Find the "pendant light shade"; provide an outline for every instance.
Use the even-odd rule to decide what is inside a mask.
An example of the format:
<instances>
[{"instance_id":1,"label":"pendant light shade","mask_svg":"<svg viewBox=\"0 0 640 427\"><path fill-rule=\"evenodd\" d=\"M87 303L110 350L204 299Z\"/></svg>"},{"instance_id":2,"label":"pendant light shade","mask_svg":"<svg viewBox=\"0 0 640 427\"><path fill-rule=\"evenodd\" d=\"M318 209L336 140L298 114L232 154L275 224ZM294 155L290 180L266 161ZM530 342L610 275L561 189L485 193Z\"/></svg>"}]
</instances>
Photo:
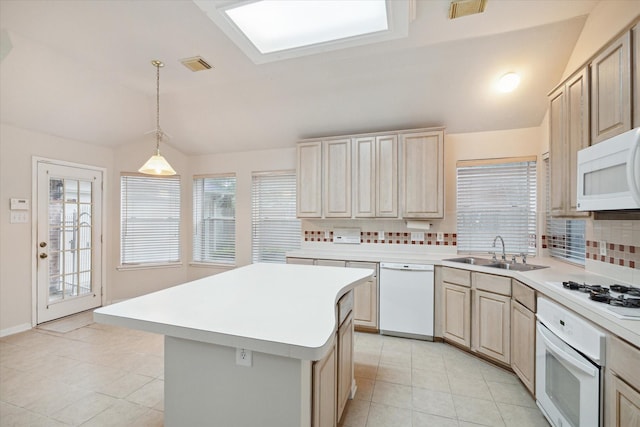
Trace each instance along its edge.
<instances>
[{"instance_id":1,"label":"pendant light shade","mask_svg":"<svg viewBox=\"0 0 640 427\"><path fill-rule=\"evenodd\" d=\"M159 69L165 65L160 61L154 60L150 62L157 68L156 90L156 119L157 117L155 135L156 133L156 153L150 157L144 165L138 170L140 173L153 175L166 176L175 175L176 171L171 166L168 162L160 153L160 142L164 135L164 133L161 129L159 123Z\"/></svg>"}]
</instances>

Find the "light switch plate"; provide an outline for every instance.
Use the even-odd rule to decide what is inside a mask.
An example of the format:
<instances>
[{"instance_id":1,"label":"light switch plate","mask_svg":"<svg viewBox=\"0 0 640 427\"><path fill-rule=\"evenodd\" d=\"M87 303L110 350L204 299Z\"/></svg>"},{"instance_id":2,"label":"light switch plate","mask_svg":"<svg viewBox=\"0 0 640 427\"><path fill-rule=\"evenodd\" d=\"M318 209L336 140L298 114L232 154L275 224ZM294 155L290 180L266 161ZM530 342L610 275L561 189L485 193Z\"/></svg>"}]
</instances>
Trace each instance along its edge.
<instances>
[{"instance_id":1,"label":"light switch plate","mask_svg":"<svg viewBox=\"0 0 640 427\"><path fill-rule=\"evenodd\" d=\"M383 231L378 231L378 240L384 241L385 239L385 232Z\"/></svg>"},{"instance_id":2,"label":"light switch plate","mask_svg":"<svg viewBox=\"0 0 640 427\"><path fill-rule=\"evenodd\" d=\"M441 242L445 241L444 240L444 233L442 232L437 232L436 237L436 241Z\"/></svg>"},{"instance_id":3,"label":"light switch plate","mask_svg":"<svg viewBox=\"0 0 640 427\"><path fill-rule=\"evenodd\" d=\"M411 241L414 242L423 242L424 240L424 232L411 232Z\"/></svg>"},{"instance_id":4,"label":"light switch plate","mask_svg":"<svg viewBox=\"0 0 640 427\"><path fill-rule=\"evenodd\" d=\"M605 241L599 241L599 254L602 256L606 256L607 254L607 242Z\"/></svg>"}]
</instances>

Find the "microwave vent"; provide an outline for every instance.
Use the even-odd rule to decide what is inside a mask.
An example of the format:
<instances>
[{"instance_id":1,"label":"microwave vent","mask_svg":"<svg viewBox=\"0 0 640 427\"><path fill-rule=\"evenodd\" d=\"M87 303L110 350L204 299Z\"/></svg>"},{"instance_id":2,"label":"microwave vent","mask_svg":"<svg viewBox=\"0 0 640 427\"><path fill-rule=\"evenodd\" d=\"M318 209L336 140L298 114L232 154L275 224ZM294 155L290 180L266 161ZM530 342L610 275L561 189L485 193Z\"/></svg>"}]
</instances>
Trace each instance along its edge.
<instances>
[{"instance_id":1,"label":"microwave vent","mask_svg":"<svg viewBox=\"0 0 640 427\"><path fill-rule=\"evenodd\" d=\"M451 2L449 12L449 19L453 19L469 15L476 14L484 12L486 4L486 0L455 0Z\"/></svg>"},{"instance_id":2,"label":"microwave vent","mask_svg":"<svg viewBox=\"0 0 640 427\"><path fill-rule=\"evenodd\" d=\"M181 63L190 70L194 72L199 71L207 70L213 67L208 63L201 57L197 55L197 57L188 58L181 60Z\"/></svg>"}]
</instances>

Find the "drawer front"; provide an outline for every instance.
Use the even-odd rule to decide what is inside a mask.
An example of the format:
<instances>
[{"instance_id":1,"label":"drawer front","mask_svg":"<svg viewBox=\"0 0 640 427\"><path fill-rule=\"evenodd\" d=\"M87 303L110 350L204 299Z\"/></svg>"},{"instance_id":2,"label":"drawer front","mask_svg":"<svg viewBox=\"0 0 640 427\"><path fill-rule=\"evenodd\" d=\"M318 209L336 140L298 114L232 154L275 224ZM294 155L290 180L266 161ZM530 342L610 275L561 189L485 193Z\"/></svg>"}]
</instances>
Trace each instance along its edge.
<instances>
[{"instance_id":1,"label":"drawer front","mask_svg":"<svg viewBox=\"0 0 640 427\"><path fill-rule=\"evenodd\" d=\"M442 281L450 283L457 284L461 286L470 287L471 285L471 272L467 270L458 269L447 267L442 267Z\"/></svg>"},{"instance_id":2,"label":"drawer front","mask_svg":"<svg viewBox=\"0 0 640 427\"><path fill-rule=\"evenodd\" d=\"M346 262L341 260L329 260L319 259L317 260L316 261L316 265L321 266L346 267Z\"/></svg>"},{"instance_id":3,"label":"drawer front","mask_svg":"<svg viewBox=\"0 0 640 427\"><path fill-rule=\"evenodd\" d=\"M638 369L638 362L640 359L640 350L614 336L609 335L607 346L607 358L608 368L614 371L618 376L622 378L630 385L640 391L640 369Z\"/></svg>"},{"instance_id":4,"label":"drawer front","mask_svg":"<svg viewBox=\"0 0 640 427\"><path fill-rule=\"evenodd\" d=\"M314 259L312 258L305 258L287 257L286 259L286 263L289 264L297 264L310 265L314 265Z\"/></svg>"},{"instance_id":5,"label":"drawer front","mask_svg":"<svg viewBox=\"0 0 640 427\"><path fill-rule=\"evenodd\" d=\"M473 284L473 288L489 292L496 293L508 296L511 296L511 278L489 274L476 272L472 272Z\"/></svg>"},{"instance_id":6,"label":"drawer front","mask_svg":"<svg viewBox=\"0 0 640 427\"><path fill-rule=\"evenodd\" d=\"M517 301L534 313L536 313L536 299L535 290L514 279L512 281L512 297Z\"/></svg>"}]
</instances>

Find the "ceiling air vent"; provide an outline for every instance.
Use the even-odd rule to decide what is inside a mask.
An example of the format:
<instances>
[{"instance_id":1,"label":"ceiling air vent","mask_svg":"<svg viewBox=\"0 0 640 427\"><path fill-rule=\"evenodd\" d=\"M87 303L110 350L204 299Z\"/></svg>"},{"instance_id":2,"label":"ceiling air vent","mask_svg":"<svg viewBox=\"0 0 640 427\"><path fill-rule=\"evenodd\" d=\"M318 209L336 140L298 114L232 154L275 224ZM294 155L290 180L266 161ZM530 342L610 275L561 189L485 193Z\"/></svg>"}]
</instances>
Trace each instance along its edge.
<instances>
[{"instance_id":1,"label":"ceiling air vent","mask_svg":"<svg viewBox=\"0 0 640 427\"><path fill-rule=\"evenodd\" d=\"M486 0L455 0L451 2L449 12L449 18L452 19L458 18L464 16L480 13L484 12Z\"/></svg>"},{"instance_id":2,"label":"ceiling air vent","mask_svg":"<svg viewBox=\"0 0 640 427\"><path fill-rule=\"evenodd\" d=\"M199 71L207 70L213 67L205 61L202 57L196 56L198 57L194 57L181 60L181 63L190 70L194 72Z\"/></svg>"}]
</instances>

